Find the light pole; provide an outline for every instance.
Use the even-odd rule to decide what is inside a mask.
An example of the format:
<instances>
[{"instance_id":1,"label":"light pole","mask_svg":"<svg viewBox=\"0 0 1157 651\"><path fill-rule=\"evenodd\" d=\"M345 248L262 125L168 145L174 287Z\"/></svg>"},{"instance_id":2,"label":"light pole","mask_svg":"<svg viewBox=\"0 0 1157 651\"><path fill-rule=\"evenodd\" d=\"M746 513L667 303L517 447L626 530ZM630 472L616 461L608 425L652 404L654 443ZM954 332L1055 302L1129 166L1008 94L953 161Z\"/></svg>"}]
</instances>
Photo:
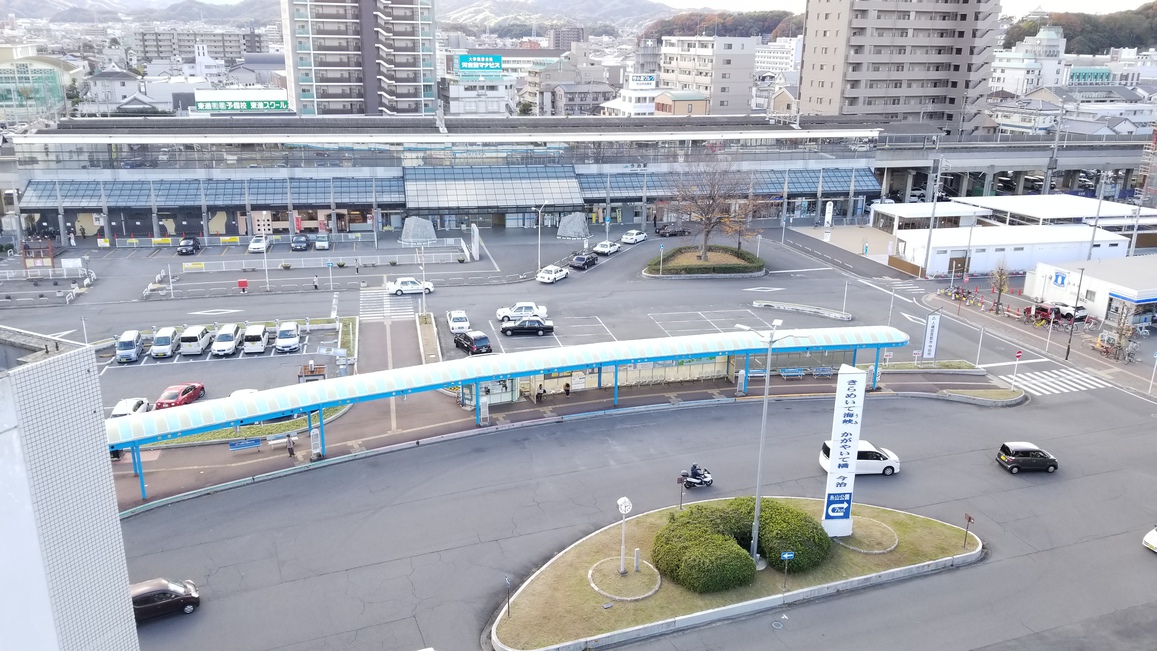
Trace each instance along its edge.
<instances>
[{"instance_id":1,"label":"light pole","mask_svg":"<svg viewBox=\"0 0 1157 651\"><path fill-rule=\"evenodd\" d=\"M1076 298L1074 302L1074 307L1073 316L1074 318L1072 326L1070 324L1068 341L1065 354L1065 360L1068 360L1071 348L1072 336L1076 328L1075 323L1076 312L1080 302L1080 292L1083 281L1084 268L1080 268L1080 275L1078 283Z\"/></svg>"},{"instance_id":2,"label":"light pole","mask_svg":"<svg viewBox=\"0 0 1157 651\"><path fill-rule=\"evenodd\" d=\"M943 155L938 160L939 164L935 166L935 175L930 187L932 205L926 251L922 274L925 278L929 276L929 266L931 261L932 239L932 233L935 226L936 212L940 187L940 179L944 164Z\"/></svg>"},{"instance_id":3,"label":"light pole","mask_svg":"<svg viewBox=\"0 0 1157 651\"><path fill-rule=\"evenodd\" d=\"M797 335L788 335L779 339L774 338L775 330L782 324L782 320L777 319L772 322L770 331L767 336L767 349L765 367L765 382L763 400L763 407L759 441L757 461L757 470L755 496L755 508L752 529L752 539L750 553L757 566L759 561L758 548L762 485L762 466L766 435L767 419L769 404L769 393L771 370L772 345L780 340L794 337ZM736 328L741 330L755 332L752 328L737 323Z\"/></svg>"},{"instance_id":4,"label":"light pole","mask_svg":"<svg viewBox=\"0 0 1157 651\"><path fill-rule=\"evenodd\" d=\"M537 209L537 213L538 217L537 222L537 267L536 272L542 269L541 258L541 243L542 221L543 219L542 212L545 207L546 203L545 201L544 204Z\"/></svg>"},{"instance_id":5,"label":"light pole","mask_svg":"<svg viewBox=\"0 0 1157 651\"><path fill-rule=\"evenodd\" d=\"M1096 187L1097 196L1098 200L1095 218L1087 256L1087 261L1091 261L1092 252L1095 245L1095 241L1097 230L1099 226L1099 221L1103 199L1103 172L1098 172L1098 181Z\"/></svg>"}]
</instances>

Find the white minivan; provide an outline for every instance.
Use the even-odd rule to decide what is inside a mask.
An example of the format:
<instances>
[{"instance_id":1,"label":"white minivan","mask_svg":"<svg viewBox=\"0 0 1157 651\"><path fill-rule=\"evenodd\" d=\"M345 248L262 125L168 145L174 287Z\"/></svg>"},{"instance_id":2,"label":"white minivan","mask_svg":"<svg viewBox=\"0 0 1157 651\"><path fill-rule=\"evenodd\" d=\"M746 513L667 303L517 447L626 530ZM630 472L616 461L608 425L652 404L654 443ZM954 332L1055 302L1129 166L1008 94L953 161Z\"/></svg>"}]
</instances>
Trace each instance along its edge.
<instances>
[{"instance_id":1,"label":"white minivan","mask_svg":"<svg viewBox=\"0 0 1157 651\"><path fill-rule=\"evenodd\" d=\"M263 354L267 348L268 338L266 328L264 324L253 324L246 327L243 334L242 341L242 354Z\"/></svg>"},{"instance_id":2,"label":"white minivan","mask_svg":"<svg viewBox=\"0 0 1157 651\"><path fill-rule=\"evenodd\" d=\"M116 343L116 351L115 358L118 363L131 362L137 362L143 350L143 337L139 330L128 330L121 334Z\"/></svg>"},{"instance_id":3,"label":"white minivan","mask_svg":"<svg viewBox=\"0 0 1157 651\"><path fill-rule=\"evenodd\" d=\"M199 325L194 325L185 329L180 338L179 350L179 354L183 356L198 356L204 353L210 346L212 341L212 337L209 331L205 326Z\"/></svg>"},{"instance_id":4,"label":"white minivan","mask_svg":"<svg viewBox=\"0 0 1157 651\"><path fill-rule=\"evenodd\" d=\"M241 334L239 326L234 323L228 323L220 326L215 335L211 351L213 355L220 356L226 356L231 355L237 352Z\"/></svg>"},{"instance_id":5,"label":"white minivan","mask_svg":"<svg viewBox=\"0 0 1157 651\"><path fill-rule=\"evenodd\" d=\"M150 354L153 358L165 358L174 356L178 345L178 335L176 327L163 327L156 330L151 343Z\"/></svg>"},{"instance_id":6,"label":"white minivan","mask_svg":"<svg viewBox=\"0 0 1157 651\"><path fill-rule=\"evenodd\" d=\"M275 343L275 348L276 352L291 352L299 350L300 346L300 334L299 323L292 321L283 322L278 326Z\"/></svg>"}]
</instances>

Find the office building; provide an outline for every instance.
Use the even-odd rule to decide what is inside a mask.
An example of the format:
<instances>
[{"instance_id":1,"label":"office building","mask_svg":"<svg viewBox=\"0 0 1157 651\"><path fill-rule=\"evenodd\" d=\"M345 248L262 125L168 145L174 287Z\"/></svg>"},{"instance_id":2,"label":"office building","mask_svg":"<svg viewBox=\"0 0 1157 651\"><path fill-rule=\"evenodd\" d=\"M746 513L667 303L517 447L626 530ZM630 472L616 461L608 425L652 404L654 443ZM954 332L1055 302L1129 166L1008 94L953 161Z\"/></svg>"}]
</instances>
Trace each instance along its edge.
<instances>
[{"instance_id":1,"label":"office building","mask_svg":"<svg viewBox=\"0 0 1157 651\"><path fill-rule=\"evenodd\" d=\"M339 0L335 1L287 0L283 5L287 75L291 101L300 115L433 115L436 109L435 49L432 0Z\"/></svg>"},{"instance_id":2,"label":"office building","mask_svg":"<svg viewBox=\"0 0 1157 651\"><path fill-rule=\"evenodd\" d=\"M755 68L757 73L775 73L795 70L799 67L803 52L803 36L794 37L779 37L773 42L756 47Z\"/></svg>"},{"instance_id":3,"label":"office building","mask_svg":"<svg viewBox=\"0 0 1157 651\"><path fill-rule=\"evenodd\" d=\"M800 88L801 112L806 115L842 115L897 122L924 122L938 126L950 134L970 132L983 122L983 112L994 55L1000 5L997 0L943 3L917 3L900 0L808 0Z\"/></svg>"},{"instance_id":4,"label":"office building","mask_svg":"<svg viewBox=\"0 0 1157 651\"><path fill-rule=\"evenodd\" d=\"M713 115L746 114L749 110L750 88L755 78L755 58L757 49L762 45L761 37L677 36L663 37L661 48L660 86L674 90L695 91L706 96L709 101L709 113Z\"/></svg>"}]
</instances>

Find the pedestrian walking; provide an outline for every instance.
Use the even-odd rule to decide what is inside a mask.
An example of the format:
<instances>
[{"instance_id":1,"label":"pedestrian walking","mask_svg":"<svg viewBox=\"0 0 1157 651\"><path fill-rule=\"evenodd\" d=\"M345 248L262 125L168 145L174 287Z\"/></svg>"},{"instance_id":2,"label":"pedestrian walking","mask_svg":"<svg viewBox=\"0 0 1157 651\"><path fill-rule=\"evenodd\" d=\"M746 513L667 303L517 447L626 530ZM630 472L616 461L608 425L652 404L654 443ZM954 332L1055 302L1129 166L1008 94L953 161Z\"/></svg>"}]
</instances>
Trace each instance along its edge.
<instances>
[{"instance_id":1,"label":"pedestrian walking","mask_svg":"<svg viewBox=\"0 0 1157 651\"><path fill-rule=\"evenodd\" d=\"M85 229L83 225L79 225L77 229L82 239L86 239L86 233Z\"/></svg>"},{"instance_id":2,"label":"pedestrian walking","mask_svg":"<svg viewBox=\"0 0 1157 651\"><path fill-rule=\"evenodd\" d=\"M571 385L569 383L565 383L564 386L564 391L565 397L569 398L571 389Z\"/></svg>"},{"instance_id":3,"label":"pedestrian walking","mask_svg":"<svg viewBox=\"0 0 1157 651\"><path fill-rule=\"evenodd\" d=\"M295 458L294 443L292 434L287 434L286 437L287 441L286 446L288 453L289 458Z\"/></svg>"},{"instance_id":4,"label":"pedestrian walking","mask_svg":"<svg viewBox=\"0 0 1157 651\"><path fill-rule=\"evenodd\" d=\"M319 280L317 275L313 275L313 285L315 290L319 290Z\"/></svg>"}]
</instances>

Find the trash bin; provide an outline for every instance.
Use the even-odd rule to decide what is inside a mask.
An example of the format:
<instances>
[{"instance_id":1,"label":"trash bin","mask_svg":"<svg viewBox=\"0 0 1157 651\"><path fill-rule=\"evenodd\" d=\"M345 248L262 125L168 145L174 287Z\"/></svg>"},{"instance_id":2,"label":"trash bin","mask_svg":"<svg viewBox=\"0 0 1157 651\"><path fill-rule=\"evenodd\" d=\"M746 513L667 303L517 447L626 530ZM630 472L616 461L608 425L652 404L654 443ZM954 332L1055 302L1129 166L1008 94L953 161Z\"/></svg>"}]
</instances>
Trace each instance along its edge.
<instances>
[{"instance_id":1,"label":"trash bin","mask_svg":"<svg viewBox=\"0 0 1157 651\"><path fill-rule=\"evenodd\" d=\"M248 285L249 284L247 279L240 279L236 282L238 287L243 294L247 293Z\"/></svg>"}]
</instances>

